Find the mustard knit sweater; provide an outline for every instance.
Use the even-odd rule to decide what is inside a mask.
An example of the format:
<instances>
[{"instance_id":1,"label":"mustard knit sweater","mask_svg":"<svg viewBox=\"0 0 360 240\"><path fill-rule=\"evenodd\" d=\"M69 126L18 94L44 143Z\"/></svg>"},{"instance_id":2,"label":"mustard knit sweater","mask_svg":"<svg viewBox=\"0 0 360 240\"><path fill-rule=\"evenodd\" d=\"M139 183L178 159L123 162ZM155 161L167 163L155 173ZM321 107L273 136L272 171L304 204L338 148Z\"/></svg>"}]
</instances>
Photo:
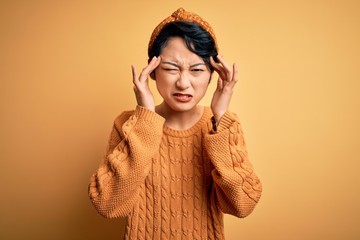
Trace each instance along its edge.
<instances>
[{"instance_id":1,"label":"mustard knit sweater","mask_svg":"<svg viewBox=\"0 0 360 240\"><path fill-rule=\"evenodd\" d=\"M244 217L251 213L259 199L262 191L262 186L249 161L239 121L233 113L226 112L219 123L217 132L212 131L211 118L212 114L210 108L206 107L202 117L192 128L182 131L174 130L164 126L164 119L154 112L138 106L134 111L123 112L115 121L104 160L99 168L91 178L89 188L89 195L92 202L99 213L107 218L122 217L128 216L125 239L149 239L153 240L180 239L224 239L223 222L223 212L240 217Z\"/></svg>"}]
</instances>

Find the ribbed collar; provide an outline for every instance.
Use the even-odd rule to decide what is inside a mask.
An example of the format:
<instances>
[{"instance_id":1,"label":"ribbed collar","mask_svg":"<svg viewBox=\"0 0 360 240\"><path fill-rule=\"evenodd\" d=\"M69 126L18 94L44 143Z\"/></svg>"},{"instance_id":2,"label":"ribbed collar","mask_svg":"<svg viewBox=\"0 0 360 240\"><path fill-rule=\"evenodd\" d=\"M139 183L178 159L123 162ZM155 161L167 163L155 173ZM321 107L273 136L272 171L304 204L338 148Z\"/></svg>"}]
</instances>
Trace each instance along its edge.
<instances>
[{"instance_id":1,"label":"ribbed collar","mask_svg":"<svg viewBox=\"0 0 360 240\"><path fill-rule=\"evenodd\" d=\"M206 125L207 121L210 121L212 114L211 109L208 107L204 107L204 110L202 116L198 122L194 124L191 128L184 130L176 130L168 127L164 125L163 130L164 134L167 135L175 137L187 137L192 135L197 132L205 125Z\"/></svg>"}]
</instances>

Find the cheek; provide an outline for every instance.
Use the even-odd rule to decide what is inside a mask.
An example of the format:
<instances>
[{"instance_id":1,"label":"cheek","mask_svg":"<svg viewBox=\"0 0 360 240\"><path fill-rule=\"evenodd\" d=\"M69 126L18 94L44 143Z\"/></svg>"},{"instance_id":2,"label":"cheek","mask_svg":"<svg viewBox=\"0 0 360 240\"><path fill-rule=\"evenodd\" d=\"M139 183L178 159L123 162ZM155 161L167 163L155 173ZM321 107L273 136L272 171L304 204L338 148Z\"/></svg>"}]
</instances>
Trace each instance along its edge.
<instances>
[{"instance_id":1,"label":"cheek","mask_svg":"<svg viewBox=\"0 0 360 240\"><path fill-rule=\"evenodd\" d=\"M170 79L166 79L164 78L159 76L159 78L157 75L157 78L155 82L156 83L156 87L161 96L163 96L170 92L169 90L172 88L171 83L172 82L168 80Z\"/></svg>"},{"instance_id":2,"label":"cheek","mask_svg":"<svg viewBox=\"0 0 360 240\"><path fill-rule=\"evenodd\" d=\"M201 81L197 82L197 84L193 87L195 88L197 92L201 93L203 95L205 94L209 85L209 80L207 79L202 79Z\"/></svg>"},{"instance_id":3,"label":"cheek","mask_svg":"<svg viewBox=\"0 0 360 240\"><path fill-rule=\"evenodd\" d=\"M197 80L196 83L196 87L199 89L204 89L206 91L209 85L211 79L211 75L210 74L205 76L204 76Z\"/></svg>"}]
</instances>

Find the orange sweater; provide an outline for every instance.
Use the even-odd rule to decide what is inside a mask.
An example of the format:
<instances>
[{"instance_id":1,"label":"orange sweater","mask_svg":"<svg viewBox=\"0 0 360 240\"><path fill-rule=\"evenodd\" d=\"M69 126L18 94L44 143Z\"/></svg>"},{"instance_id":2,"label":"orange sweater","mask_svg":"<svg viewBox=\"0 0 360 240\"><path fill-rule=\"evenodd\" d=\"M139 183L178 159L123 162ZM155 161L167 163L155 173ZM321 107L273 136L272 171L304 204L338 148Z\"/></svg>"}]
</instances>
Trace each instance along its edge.
<instances>
[{"instance_id":1,"label":"orange sweater","mask_svg":"<svg viewBox=\"0 0 360 240\"><path fill-rule=\"evenodd\" d=\"M159 115L142 107L138 107L133 111L126 111L116 118L104 160L97 171L91 178L89 188L89 195L92 202L99 213L107 218L122 217L128 216L125 239L224 239L223 226L223 212L240 217L244 217L251 213L259 199L262 191L262 186L249 161L239 122L236 116L230 112L226 112L219 123L217 132L212 132L211 118L212 114L210 108L206 107L201 120L188 130L180 131L171 129L164 126L164 119Z\"/></svg>"}]
</instances>

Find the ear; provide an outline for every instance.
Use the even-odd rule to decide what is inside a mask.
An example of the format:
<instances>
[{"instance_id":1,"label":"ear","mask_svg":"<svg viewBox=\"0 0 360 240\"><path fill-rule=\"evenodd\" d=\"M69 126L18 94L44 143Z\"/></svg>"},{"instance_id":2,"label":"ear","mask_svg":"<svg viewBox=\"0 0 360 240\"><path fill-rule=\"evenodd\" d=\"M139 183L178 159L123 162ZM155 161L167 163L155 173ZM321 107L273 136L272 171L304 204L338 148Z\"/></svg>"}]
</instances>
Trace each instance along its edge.
<instances>
[{"instance_id":1,"label":"ear","mask_svg":"<svg viewBox=\"0 0 360 240\"><path fill-rule=\"evenodd\" d=\"M155 70L150 73L150 77L154 80L156 80L155 74Z\"/></svg>"},{"instance_id":2,"label":"ear","mask_svg":"<svg viewBox=\"0 0 360 240\"><path fill-rule=\"evenodd\" d=\"M156 80L155 75L155 69L150 73L149 77L150 75L151 79ZM150 63L151 59L148 59L148 65Z\"/></svg>"}]
</instances>

